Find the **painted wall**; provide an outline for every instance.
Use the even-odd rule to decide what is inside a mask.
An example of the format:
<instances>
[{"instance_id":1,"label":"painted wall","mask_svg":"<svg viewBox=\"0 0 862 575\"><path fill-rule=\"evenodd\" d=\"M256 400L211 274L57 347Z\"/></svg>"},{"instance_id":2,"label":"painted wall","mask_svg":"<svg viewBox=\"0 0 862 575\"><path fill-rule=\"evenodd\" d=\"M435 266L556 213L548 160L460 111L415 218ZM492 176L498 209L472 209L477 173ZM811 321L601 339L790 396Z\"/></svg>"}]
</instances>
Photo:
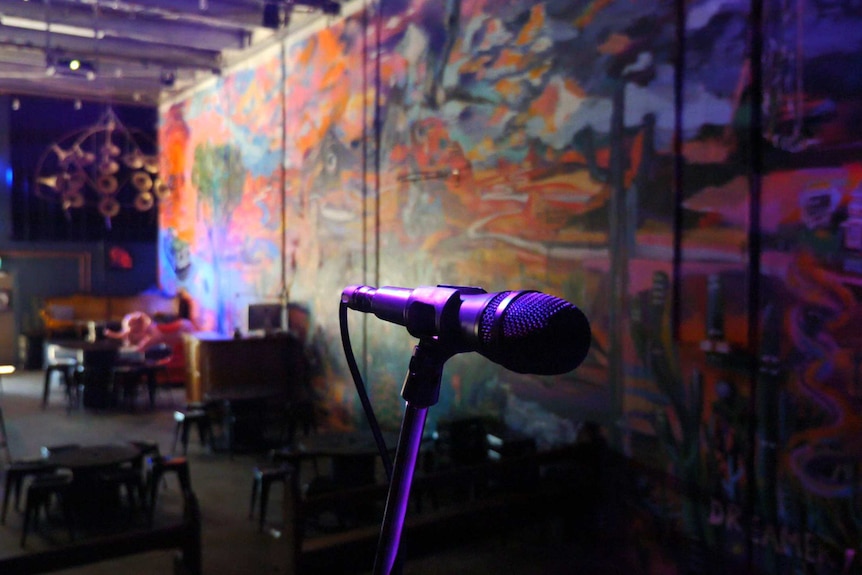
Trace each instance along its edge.
<instances>
[{"instance_id":1,"label":"painted wall","mask_svg":"<svg viewBox=\"0 0 862 575\"><path fill-rule=\"evenodd\" d=\"M862 16L853 4L819 1L789 5L707 1L678 4L555 1L407 0L383 3L382 14L355 3L345 18L319 29L291 34L283 45L161 112L161 163L174 191L160 217L160 279L166 292L186 288L197 301L197 320L208 330L244 329L246 306L264 300L304 304L312 315L306 343L319 361L316 386L332 426L353 426L363 422L339 341L338 299L345 285L479 285L490 291L533 288L574 301L590 317L594 344L584 365L557 378L513 374L473 354L448 361L440 401L431 411L431 420L471 413L491 414L547 446L573 440L582 421L601 422L612 447L640 468L638 501L648 520L630 522L645 531L640 556L647 566L673 573L698 566L706 573L748 563L765 572L857 572L860 526L855 504L859 473L860 352L854 328L859 307L861 189L858 93ZM397 427L402 407L399 389L415 341L401 328L367 316L351 317L352 338L380 420ZM655 545L655 521L696 543L673 555Z\"/></svg>"}]
</instances>

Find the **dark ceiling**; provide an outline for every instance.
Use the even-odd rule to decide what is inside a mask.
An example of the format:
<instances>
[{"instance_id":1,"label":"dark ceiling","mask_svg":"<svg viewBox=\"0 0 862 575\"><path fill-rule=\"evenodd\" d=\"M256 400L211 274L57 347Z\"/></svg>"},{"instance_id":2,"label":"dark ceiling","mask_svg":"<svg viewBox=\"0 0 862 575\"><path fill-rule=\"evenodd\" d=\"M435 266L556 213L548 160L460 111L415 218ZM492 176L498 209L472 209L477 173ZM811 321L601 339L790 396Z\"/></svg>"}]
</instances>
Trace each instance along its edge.
<instances>
[{"instance_id":1,"label":"dark ceiling","mask_svg":"<svg viewBox=\"0 0 862 575\"><path fill-rule=\"evenodd\" d=\"M31 95L146 105L156 105L222 73L236 63L317 19L331 17L339 12L341 5L332 0L3 0L0 4L0 94ZM70 62L77 59L81 65L77 71L70 69Z\"/></svg>"}]
</instances>

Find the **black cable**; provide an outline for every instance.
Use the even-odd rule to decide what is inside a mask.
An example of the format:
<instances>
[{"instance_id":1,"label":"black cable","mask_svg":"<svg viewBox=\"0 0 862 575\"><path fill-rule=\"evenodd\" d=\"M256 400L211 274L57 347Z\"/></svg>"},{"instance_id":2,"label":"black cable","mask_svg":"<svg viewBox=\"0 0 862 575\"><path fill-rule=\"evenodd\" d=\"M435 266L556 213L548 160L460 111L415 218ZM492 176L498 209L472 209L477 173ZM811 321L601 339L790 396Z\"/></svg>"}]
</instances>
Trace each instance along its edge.
<instances>
[{"instance_id":1,"label":"black cable","mask_svg":"<svg viewBox=\"0 0 862 575\"><path fill-rule=\"evenodd\" d=\"M339 316L342 344L347 362L361 403L383 463L387 481L391 481L393 465L378 422L369 399L352 350L349 335L347 316L348 307L343 301L339 308Z\"/></svg>"}]
</instances>

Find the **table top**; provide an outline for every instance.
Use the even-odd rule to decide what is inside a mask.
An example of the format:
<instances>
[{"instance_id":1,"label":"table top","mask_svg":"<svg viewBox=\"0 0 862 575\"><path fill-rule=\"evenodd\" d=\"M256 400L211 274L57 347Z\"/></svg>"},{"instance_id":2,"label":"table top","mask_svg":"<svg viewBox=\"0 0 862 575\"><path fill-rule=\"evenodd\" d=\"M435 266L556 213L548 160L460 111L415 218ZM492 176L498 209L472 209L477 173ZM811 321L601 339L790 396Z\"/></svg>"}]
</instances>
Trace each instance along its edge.
<instances>
[{"instance_id":1,"label":"table top","mask_svg":"<svg viewBox=\"0 0 862 575\"><path fill-rule=\"evenodd\" d=\"M100 469L114 466L131 461L140 455L140 450L133 445L115 444L83 446L79 448L65 450L52 454L44 460L46 464L76 470Z\"/></svg>"}]
</instances>

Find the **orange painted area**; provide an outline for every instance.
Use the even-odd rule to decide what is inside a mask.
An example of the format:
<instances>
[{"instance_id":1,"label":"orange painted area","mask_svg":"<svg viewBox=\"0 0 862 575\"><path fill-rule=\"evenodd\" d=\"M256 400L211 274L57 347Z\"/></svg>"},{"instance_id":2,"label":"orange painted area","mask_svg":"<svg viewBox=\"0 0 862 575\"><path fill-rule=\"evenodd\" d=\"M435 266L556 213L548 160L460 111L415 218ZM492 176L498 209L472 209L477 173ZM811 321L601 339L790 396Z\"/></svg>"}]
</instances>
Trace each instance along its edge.
<instances>
[{"instance_id":1,"label":"orange painted area","mask_svg":"<svg viewBox=\"0 0 862 575\"><path fill-rule=\"evenodd\" d=\"M522 28L515 41L519 45L528 45L534 42L542 33L545 27L546 20L543 5L536 4L530 11L530 17L528 21Z\"/></svg>"}]
</instances>

